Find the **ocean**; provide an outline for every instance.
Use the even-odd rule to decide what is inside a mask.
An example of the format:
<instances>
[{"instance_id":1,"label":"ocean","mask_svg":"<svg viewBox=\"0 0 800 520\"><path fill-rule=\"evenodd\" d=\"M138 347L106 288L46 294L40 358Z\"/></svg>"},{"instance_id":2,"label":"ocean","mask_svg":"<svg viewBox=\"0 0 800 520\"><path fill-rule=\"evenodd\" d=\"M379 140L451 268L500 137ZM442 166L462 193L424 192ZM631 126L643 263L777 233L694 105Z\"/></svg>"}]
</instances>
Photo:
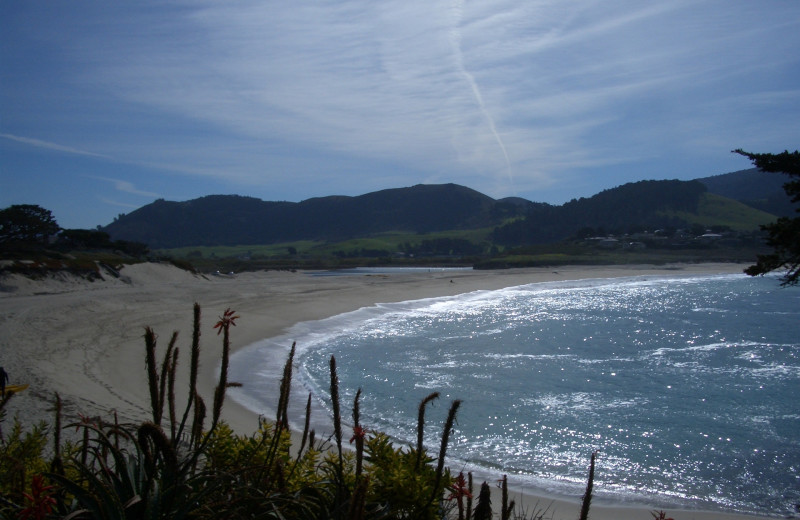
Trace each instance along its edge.
<instances>
[{"instance_id":1,"label":"ocean","mask_svg":"<svg viewBox=\"0 0 800 520\"><path fill-rule=\"evenodd\" d=\"M329 358L336 356L342 405L347 418L357 389L362 388L361 423L368 428L384 431L400 442L415 442L418 402L435 390L442 397L426 414L426 447L435 456L443 423L452 400L463 400L448 452L450 468L468 470L493 481L506 473L515 487L554 496L578 498L583 494L591 452L598 450L594 501L659 508L719 510L783 517L800 517L800 288L781 288L776 277L753 278L742 275L639 277L534 284L493 291L480 291L458 296L379 305L319 321L298 324L286 336L265 340L242 350L232 357L230 379L245 385L231 391L232 398L272 419L280 375L291 341L298 343L292 417L299 424L309 391L316 397L313 415L317 435L333 432L329 415Z\"/></svg>"}]
</instances>

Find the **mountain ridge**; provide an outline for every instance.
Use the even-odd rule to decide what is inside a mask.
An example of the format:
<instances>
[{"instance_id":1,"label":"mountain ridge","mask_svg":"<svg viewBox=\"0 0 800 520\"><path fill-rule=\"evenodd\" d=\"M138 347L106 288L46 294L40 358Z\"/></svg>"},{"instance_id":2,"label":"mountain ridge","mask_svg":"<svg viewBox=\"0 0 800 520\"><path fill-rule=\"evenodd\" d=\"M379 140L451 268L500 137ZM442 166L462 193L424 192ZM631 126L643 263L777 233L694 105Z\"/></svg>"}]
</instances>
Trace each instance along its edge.
<instances>
[{"instance_id":1,"label":"mountain ridge","mask_svg":"<svg viewBox=\"0 0 800 520\"><path fill-rule=\"evenodd\" d=\"M268 201L241 195L210 195L181 202L159 199L117 219L102 229L115 239L142 242L153 248L281 243L302 240L338 241L392 231L400 231L421 234L446 231L486 228L494 229L493 240L499 244L513 245L560 241L587 227L603 232L629 229L688 226L703 221L697 213L703 194L709 193L735 200L753 210L752 215L737 218L763 220L766 214L777 215L788 201L781 201L775 190L783 184L757 170L743 171L688 181L668 180L634 182L608 189L588 198L575 199L560 206L514 197L494 199L473 189L456 184L420 184L405 188L392 188L354 196L333 195L308 199L300 202Z\"/></svg>"}]
</instances>

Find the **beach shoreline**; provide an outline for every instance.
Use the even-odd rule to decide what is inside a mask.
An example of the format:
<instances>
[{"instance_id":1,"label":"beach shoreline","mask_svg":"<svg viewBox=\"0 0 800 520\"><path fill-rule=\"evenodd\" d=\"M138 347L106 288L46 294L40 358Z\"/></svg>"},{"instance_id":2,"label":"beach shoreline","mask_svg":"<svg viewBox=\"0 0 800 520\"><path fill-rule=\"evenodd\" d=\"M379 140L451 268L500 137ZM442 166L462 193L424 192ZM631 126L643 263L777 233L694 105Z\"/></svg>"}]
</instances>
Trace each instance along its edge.
<instances>
[{"instance_id":1,"label":"beach shoreline","mask_svg":"<svg viewBox=\"0 0 800 520\"><path fill-rule=\"evenodd\" d=\"M533 283L642 276L688 276L741 273L745 266L734 264L692 264L617 266L566 266L495 271L447 270L436 269L394 274L381 273L346 276L313 276L307 272L274 271L242 273L231 276L198 276L163 264L138 264L123 268L120 278L91 282L69 277L58 280L33 281L14 275L0 279L0 362L10 374L12 383L30 383L32 388L12 401L9 419L16 411L24 421L48 419L54 394L58 392L65 404L65 413L73 419L78 415L105 415L113 409L125 420L140 421L147 418L149 399L144 368L144 327L152 327L159 339L159 352L163 352L173 331L179 331L178 347L187 353L192 331L192 307L196 301L202 308L200 393L209 403L218 379L221 342L212 326L228 307L241 316L230 332L234 352L266 339L284 336L298 322L315 321L373 305L462 294L482 290L493 290ZM515 489L514 497L523 507L548 506L553 518L577 518L580 496L573 500L531 494L524 489ZM237 433L250 434L257 428L258 415L229 398L221 416ZM591 517L597 519L652 518L646 506L594 503ZM676 519L725 519L762 517L693 510L667 512ZM177 388L188 384L188 374L179 370ZM184 365L188 354L181 353Z\"/></svg>"}]
</instances>

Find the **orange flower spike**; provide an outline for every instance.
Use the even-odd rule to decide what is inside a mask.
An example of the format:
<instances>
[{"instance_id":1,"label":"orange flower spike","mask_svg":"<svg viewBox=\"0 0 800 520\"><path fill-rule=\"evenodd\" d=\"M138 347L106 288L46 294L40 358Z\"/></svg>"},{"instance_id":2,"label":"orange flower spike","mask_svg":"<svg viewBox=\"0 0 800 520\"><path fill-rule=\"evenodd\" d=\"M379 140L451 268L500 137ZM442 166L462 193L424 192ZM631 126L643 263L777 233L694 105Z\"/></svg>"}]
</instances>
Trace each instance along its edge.
<instances>
[{"instance_id":1,"label":"orange flower spike","mask_svg":"<svg viewBox=\"0 0 800 520\"><path fill-rule=\"evenodd\" d=\"M231 325L236 326L235 320L240 317L234 313L236 312L228 308L219 319L218 323L212 328L218 329L218 336L224 329L228 329Z\"/></svg>"},{"instance_id":2,"label":"orange flower spike","mask_svg":"<svg viewBox=\"0 0 800 520\"><path fill-rule=\"evenodd\" d=\"M354 434L351 438L349 442L352 444L355 440L360 439L364 439L366 434L366 432L361 426L358 426L354 427Z\"/></svg>"},{"instance_id":3,"label":"orange flower spike","mask_svg":"<svg viewBox=\"0 0 800 520\"><path fill-rule=\"evenodd\" d=\"M56 488L53 486L44 486L43 475L37 475L33 477L31 485L31 494L23 493L23 495L30 504L29 506L20 510L18 514L20 519L27 520L27 519L42 520L50 513L56 504L56 500L48 493Z\"/></svg>"},{"instance_id":4,"label":"orange flower spike","mask_svg":"<svg viewBox=\"0 0 800 520\"><path fill-rule=\"evenodd\" d=\"M461 472L450 487L451 493L446 500L450 500L459 499L465 497L471 498L474 496L469 492L467 480L464 476L463 472Z\"/></svg>"},{"instance_id":5,"label":"orange flower spike","mask_svg":"<svg viewBox=\"0 0 800 520\"><path fill-rule=\"evenodd\" d=\"M76 431L79 431L81 427L92 426L96 425L95 418L79 413L78 412L79 421L75 425Z\"/></svg>"}]
</instances>

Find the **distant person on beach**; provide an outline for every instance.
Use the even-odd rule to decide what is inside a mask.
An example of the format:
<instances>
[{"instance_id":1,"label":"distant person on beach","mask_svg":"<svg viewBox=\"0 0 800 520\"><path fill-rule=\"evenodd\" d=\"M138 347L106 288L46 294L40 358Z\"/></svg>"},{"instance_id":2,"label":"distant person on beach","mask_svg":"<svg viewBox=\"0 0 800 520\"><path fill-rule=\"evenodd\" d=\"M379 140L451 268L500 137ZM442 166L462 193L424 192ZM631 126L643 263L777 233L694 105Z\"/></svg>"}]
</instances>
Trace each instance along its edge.
<instances>
[{"instance_id":1,"label":"distant person on beach","mask_svg":"<svg viewBox=\"0 0 800 520\"><path fill-rule=\"evenodd\" d=\"M0 366L0 397L5 398L5 392L6 384L9 380L9 377L7 373L4 369L4 367Z\"/></svg>"}]
</instances>

